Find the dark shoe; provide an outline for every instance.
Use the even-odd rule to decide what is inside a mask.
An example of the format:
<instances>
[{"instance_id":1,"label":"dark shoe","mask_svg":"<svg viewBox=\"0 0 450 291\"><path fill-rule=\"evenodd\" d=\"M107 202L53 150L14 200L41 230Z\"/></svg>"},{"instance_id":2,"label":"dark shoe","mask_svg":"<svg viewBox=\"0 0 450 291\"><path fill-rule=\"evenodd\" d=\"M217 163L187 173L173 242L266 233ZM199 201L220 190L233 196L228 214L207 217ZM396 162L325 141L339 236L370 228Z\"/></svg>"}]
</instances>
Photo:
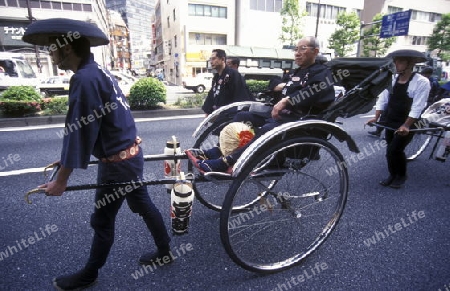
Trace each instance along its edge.
<instances>
[{"instance_id":1,"label":"dark shoe","mask_svg":"<svg viewBox=\"0 0 450 291\"><path fill-rule=\"evenodd\" d=\"M207 158L203 150L194 148L189 149L185 150L186 155L192 160L202 160L207 159Z\"/></svg>"},{"instance_id":2,"label":"dark shoe","mask_svg":"<svg viewBox=\"0 0 450 291\"><path fill-rule=\"evenodd\" d=\"M403 187L407 178L406 176L401 176L403 177L396 177L393 181L389 186L392 188L394 188L398 189Z\"/></svg>"},{"instance_id":3,"label":"dark shoe","mask_svg":"<svg viewBox=\"0 0 450 291\"><path fill-rule=\"evenodd\" d=\"M167 250L160 250L142 255L139 260L140 265L153 265L158 264L161 266L173 262L174 258L172 254L169 249Z\"/></svg>"},{"instance_id":4,"label":"dark shoe","mask_svg":"<svg viewBox=\"0 0 450 291\"><path fill-rule=\"evenodd\" d=\"M375 130L373 131L369 131L368 134L374 136L380 137L381 133L381 131Z\"/></svg>"},{"instance_id":5,"label":"dark shoe","mask_svg":"<svg viewBox=\"0 0 450 291\"><path fill-rule=\"evenodd\" d=\"M97 282L98 270L91 271L83 269L76 273L67 275L64 275L53 279L53 286L58 290L82 290L89 287L93 285Z\"/></svg>"},{"instance_id":6,"label":"dark shoe","mask_svg":"<svg viewBox=\"0 0 450 291\"><path fill-rule=\"evenodd\" d=\"M396 178L390 175L389 177L381 181L380 182L381 185L384 186L390 186L391 184L395 179Z\"/></svg>"}]
</instances>

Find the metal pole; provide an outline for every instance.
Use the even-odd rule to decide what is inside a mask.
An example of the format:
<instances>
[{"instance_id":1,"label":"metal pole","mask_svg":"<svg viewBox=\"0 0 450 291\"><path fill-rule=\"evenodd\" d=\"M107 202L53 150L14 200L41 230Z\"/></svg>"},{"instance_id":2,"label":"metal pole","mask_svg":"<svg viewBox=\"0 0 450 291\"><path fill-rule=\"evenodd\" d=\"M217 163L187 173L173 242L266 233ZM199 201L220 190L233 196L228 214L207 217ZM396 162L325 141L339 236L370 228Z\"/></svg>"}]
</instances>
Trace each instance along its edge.
<instances>
[{"instance_id":1,"label":"metal pole","mask_svg":"<svg viewBox=\"0 0 450 291\"><path fill-rule=\"evenodd\" d=\"M381 21L383 20L379 20L371 22L368 23L364 23L364 21L361 21L360 28L360 35L357 46L357 57L360 57L360 53L361 47L360 49L361 43L361 41L364 37L363 32L363 28L366 26L375 24L383 22ZM372 36L374 35L370 35L368 36Z\"/></svg>"},{"instance_id":2,"label":"metal pole","mask_svg":"<svg viewBox=\"0 0 450 291\"><path fill-rule=\"evenodd\" d=\"M315 38L317 38L318 34L319 19L320 15L320 9L321 3L320 5L320 0L319 0L318 4L317 15L316 19L316 23Z\"/></svg>"},{"instance_id":3,"label":"metal pole","mask_svg":"<svg viewBox=\"0 0 450 291\"><path fill-rule=\"evenodd\" d=\"M361 21L360 26L360 31L357 47L357 52L356 57L360 57L361 43L361 41L363 37L363 33L364 21Z\"/></svg>"},{"instance_id":4,"label":"metal pole","mask_svg":"<svg viewBox=\"0 0 450 291\"><path fill-rule=\"evenodd\" d=\"M36 58L36 63L38 70L39 73L42 73L41 63L40 62L39 47L36 45L34 46ZM27 0L28 18L30 21L30 23L32 23L34 19L33 20L32 12L29 0Z\"/></svg>"}]
</instances>

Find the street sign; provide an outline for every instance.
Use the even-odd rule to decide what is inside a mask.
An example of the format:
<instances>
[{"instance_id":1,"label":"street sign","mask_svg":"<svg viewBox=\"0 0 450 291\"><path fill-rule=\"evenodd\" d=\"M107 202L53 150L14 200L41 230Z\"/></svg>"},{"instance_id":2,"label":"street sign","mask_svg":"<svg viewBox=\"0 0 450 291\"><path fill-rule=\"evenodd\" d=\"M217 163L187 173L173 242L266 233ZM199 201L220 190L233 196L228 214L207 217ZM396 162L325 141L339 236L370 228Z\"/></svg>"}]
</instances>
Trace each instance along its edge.
<instances>
[{"instance_id":1,"label":"street sign","mask_svg":"<svg viewBox=\"0 0 450 291\"><path fill-rule=\"evenodd\" d=\"M383 16L382 20L382 24L380 32L380 38L386 38L395 36L399 36L408 35L410 17L411 15L411 10L406 10L408 11L403 11Z\"/></svg>"}]
</instances>

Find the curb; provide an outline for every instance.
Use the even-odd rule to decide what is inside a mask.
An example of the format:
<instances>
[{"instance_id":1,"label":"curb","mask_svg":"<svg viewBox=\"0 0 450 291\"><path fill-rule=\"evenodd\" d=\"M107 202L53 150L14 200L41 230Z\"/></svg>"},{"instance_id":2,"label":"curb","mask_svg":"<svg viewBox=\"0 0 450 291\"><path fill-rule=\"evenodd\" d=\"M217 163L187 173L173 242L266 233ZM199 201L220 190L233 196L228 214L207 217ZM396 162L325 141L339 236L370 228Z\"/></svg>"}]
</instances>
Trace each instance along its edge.
<instances>
[{"instance_id":1,"label":"curb","mask_svg":"<svg viewBox=\"0 0 450 291\"><path fill-rule=\"evenodd\" d=\"M57 115L55 116L45 116L33 117L11 118L0 118L0 128L11 127L21 127L43 125L57 124L61 124L65 123L65 115ZM164 117L179 116L199 114L204 114L203 110L199 108L193 108L189 109L163 109L143 111L132 111L133 118L155 118Z\"/></svg>"}]
</instances>

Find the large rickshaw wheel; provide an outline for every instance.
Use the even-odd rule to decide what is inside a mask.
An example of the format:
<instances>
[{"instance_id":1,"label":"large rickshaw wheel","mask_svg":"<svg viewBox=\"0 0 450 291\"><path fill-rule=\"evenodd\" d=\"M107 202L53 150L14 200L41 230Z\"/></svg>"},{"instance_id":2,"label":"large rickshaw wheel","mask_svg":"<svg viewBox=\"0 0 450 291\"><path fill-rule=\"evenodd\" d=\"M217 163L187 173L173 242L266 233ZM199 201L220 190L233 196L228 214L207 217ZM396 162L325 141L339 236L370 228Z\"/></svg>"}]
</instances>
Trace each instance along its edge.
<instances>
[{"instance_id":1,"label":"large rickshaw wheel","mask_svg":"<svg viewBox=\"0 0 450 291\"><path fill-rule=\"evenodd\" d=\"M234 262L248 270L260 273L271 273L283 270L298 264L321 245L334 229L342 214L346 203L349 179L343 157L334 145L323 138L307 137L292 137L283 141L273 140L267 145L254 152L248 163L234 179L224 201L220 217L220 232L222 242L227 252ZM245 212L236 212L232 209L258 198L258 203L247 208Z\"/></svg>"},{"instance_id":2,"label":"large rickshaw wheel","mask_svg":"<svg viewBox=\"0 0 450 291\"><path fill-rule=\"evenodd\" d=\"M407 146L405 149L405 153L406 155L407 161L412 161L414 160L423 153L429 144L432 138L432 135L425 132L416 132L413 137L411 141Z\"/></svg>"}]
</instances>

